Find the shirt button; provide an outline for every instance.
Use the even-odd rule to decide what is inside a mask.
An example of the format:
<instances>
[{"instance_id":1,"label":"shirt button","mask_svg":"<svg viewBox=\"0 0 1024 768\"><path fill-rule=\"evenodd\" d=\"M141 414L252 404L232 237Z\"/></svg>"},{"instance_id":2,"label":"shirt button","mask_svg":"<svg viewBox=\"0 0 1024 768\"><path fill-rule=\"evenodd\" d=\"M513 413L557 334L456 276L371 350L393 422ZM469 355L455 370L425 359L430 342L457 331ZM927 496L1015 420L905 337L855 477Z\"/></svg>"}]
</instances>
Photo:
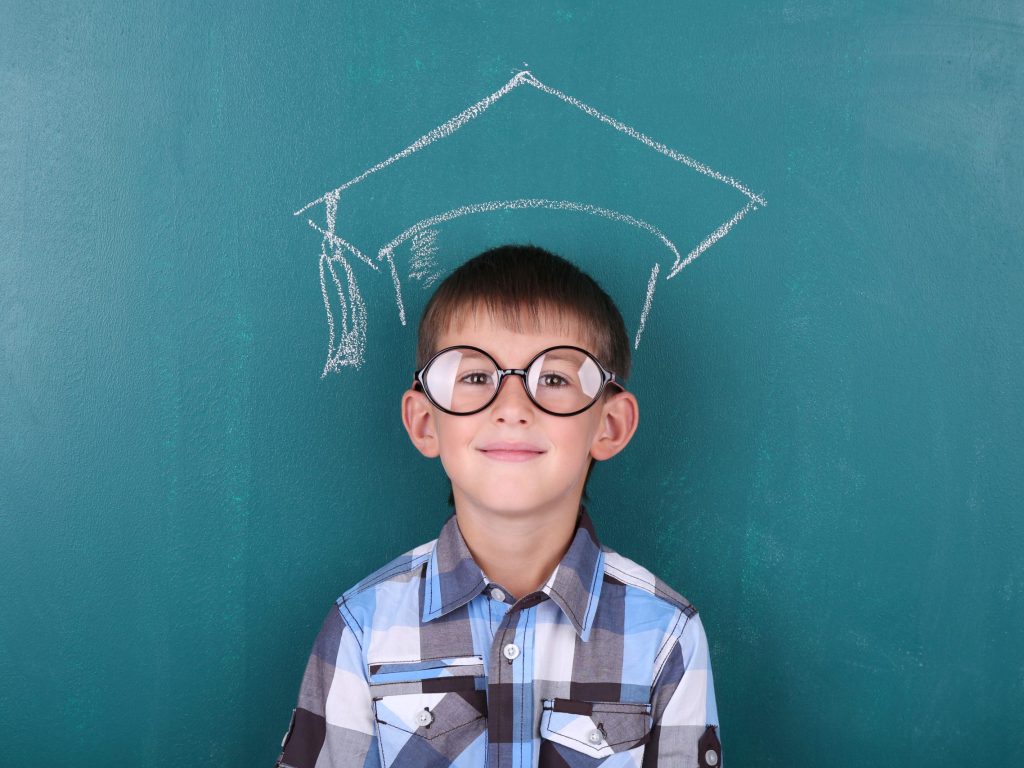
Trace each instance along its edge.
<instances>
[{"instance_id":1,"label":"shirt button","mask_svg":"<svg viewBox=\"0 0 1024 768\"><path fill-rule=\"evenodd\" d=\"M705 761L708 766L714 766L718 764L719 758L717 752L714 750L707 750L705 754Z\"/></svg>"},{"instance_id":2,"label":"shirt button","mask_svg":"<svg viewBox=\"0 0 1024 768\"><path fill-rule=\"evenodd\" d=\"M505 658L511 661L515 660L520 654L520 650L518 646L513 643L505 645L502 652Z\"/></svg>"},{"instance_id":3,"label":"shirt button","mask_svg":"<svg viewBox=\"0 0 1024 768\"><path fill-rule=\"evenodd\" d=\"M432 713L426 708L424 710L417 713L415 718L417 723L420 727L426 727L433 723L434 717Z\"/></svg>"},{"instance_id":4,"label":"shirt button","mask_svg":"<svg viewBox=\"0 0 1024 768\"><path fill-rule=\"evenodd\" d=\"M497 588L493 588L490 593L491 598L496 601L500 602L504 602L505 598L505 593L501 589Z\"/></svg>"},{"instance_id":5,"label":"shirt button","mask_svg":"<svg viewBox=\"0 0 1024 768\"><path fill-rule=\"evenodd\" d=\"M601 744L603 740L603 736L600 730L595 729L595 730L590 731L587 737L589 742L593 745L597 746Z\"/></svg>"}]
</instances>

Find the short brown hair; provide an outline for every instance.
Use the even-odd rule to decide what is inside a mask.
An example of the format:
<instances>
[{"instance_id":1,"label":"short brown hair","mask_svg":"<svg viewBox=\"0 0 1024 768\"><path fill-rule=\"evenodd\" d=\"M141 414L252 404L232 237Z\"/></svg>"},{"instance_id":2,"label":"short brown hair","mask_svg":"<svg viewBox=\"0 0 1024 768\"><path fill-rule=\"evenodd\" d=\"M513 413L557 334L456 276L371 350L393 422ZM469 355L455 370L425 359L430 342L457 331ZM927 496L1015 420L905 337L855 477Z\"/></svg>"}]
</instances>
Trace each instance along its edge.
<instances>
[{"instance_id":1,"label":"short brown hair","mask_svg":"<svg viewBox=\"0 0 1024 768\"><path fill-rule=\"evenodd\" d=\"M551 311L564 323L575 321L600 362L623 379L628 377L631 364L631 351L622 316L612 300L591 277L567 260L534 245L504 245L484 252L461 265L440 284L425 308L419 327L417 355L417 368L422 368L437 350L437 340L448 329L479 308L485 308L493 317L502 319L511 329L520 330L526 316L537 328L543 311Z\"/></svg>"}]
</instances>

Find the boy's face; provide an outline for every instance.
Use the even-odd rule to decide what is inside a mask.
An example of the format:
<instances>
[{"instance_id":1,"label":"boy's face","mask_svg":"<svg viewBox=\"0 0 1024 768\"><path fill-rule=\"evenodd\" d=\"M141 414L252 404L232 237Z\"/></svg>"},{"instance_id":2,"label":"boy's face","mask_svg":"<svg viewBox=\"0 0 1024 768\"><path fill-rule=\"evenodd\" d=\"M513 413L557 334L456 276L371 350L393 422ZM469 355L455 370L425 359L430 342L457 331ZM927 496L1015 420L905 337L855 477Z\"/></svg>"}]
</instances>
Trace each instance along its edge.
<instances>
[{"instance_id":1,"label":"boy's face","mask_svg":"<svg viewBox=\"0 0 1024 768\"><path fill-rule=\"evenodd\" d=\"M425 456L439 456L452 484L457 512L469 508L480 513L511 515L577 510L590 462L610 458L627 444L636 428L637 408L633 395L612 389L588 410L578 415L566 417L551 415L539 409L527 396L519 376L506 377L493 403L482 411L471 415L449 415L432 406L422 392L410 390L403 396L403 420L414 444ZM522 368L543 349L560 345L591 347L572 322L566 327L555 318L543 315L536 330L527 322L521 332L511 329L481 310L457 327L451 328L438 339L437 349L459 345L476 346L491 354L502 368Z\"/></svg>"}]
</instances>

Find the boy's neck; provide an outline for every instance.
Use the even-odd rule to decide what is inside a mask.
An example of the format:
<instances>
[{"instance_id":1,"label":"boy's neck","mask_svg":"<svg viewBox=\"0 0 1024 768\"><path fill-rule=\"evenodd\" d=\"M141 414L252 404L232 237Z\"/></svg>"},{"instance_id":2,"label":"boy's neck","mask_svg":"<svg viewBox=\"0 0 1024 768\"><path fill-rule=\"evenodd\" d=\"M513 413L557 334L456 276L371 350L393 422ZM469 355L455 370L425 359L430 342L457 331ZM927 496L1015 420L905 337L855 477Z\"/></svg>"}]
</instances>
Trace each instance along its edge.
<instances>
[{"instance_id":1,"label":"boy's neck","mask_svg":"<svg viewBox=\"0 0 1024 768\"><path fill-rule=\"evenodd\" d=\"M559 563L570 545L576 528L579 511L579 499L573 504L539 514L509 515L497 515L493 513L481 513L470 505L457 505L456 515L460 531L475 561L490 580L500 585L518 599L538 590L544 585Z\"/></svg>"}]
</instances>

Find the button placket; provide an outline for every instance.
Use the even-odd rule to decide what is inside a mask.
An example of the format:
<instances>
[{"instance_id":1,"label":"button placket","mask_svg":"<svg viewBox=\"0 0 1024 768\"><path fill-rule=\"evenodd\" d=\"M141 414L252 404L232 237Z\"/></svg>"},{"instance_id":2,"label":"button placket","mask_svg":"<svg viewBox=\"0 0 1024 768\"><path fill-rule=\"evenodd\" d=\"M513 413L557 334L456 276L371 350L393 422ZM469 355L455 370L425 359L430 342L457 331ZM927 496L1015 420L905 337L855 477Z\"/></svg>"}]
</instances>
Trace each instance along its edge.
<instances>
[{"instance_id":1,"label":"button placket","mask_svg":"<svg viewBox=\"0 0 1024 768\"><path fill-rule=\"evenodd\" d=\"M519 656L519 646L515 643L520 614L516 611L509 609L502 618L492 638L488 680L488 730L516 733L522 730L523 726L518 720L517 708L511 706L511 700L506 701L506 697L498 693L498 687L515 682L515 674L514 661L506 656L506 648L512 646L516 648L516 655ZM499 765L499 756L498 745L489 742L488 752L492 765ZM511 768L502 762L499 768Z\"/></svg>"}]
</instances>

